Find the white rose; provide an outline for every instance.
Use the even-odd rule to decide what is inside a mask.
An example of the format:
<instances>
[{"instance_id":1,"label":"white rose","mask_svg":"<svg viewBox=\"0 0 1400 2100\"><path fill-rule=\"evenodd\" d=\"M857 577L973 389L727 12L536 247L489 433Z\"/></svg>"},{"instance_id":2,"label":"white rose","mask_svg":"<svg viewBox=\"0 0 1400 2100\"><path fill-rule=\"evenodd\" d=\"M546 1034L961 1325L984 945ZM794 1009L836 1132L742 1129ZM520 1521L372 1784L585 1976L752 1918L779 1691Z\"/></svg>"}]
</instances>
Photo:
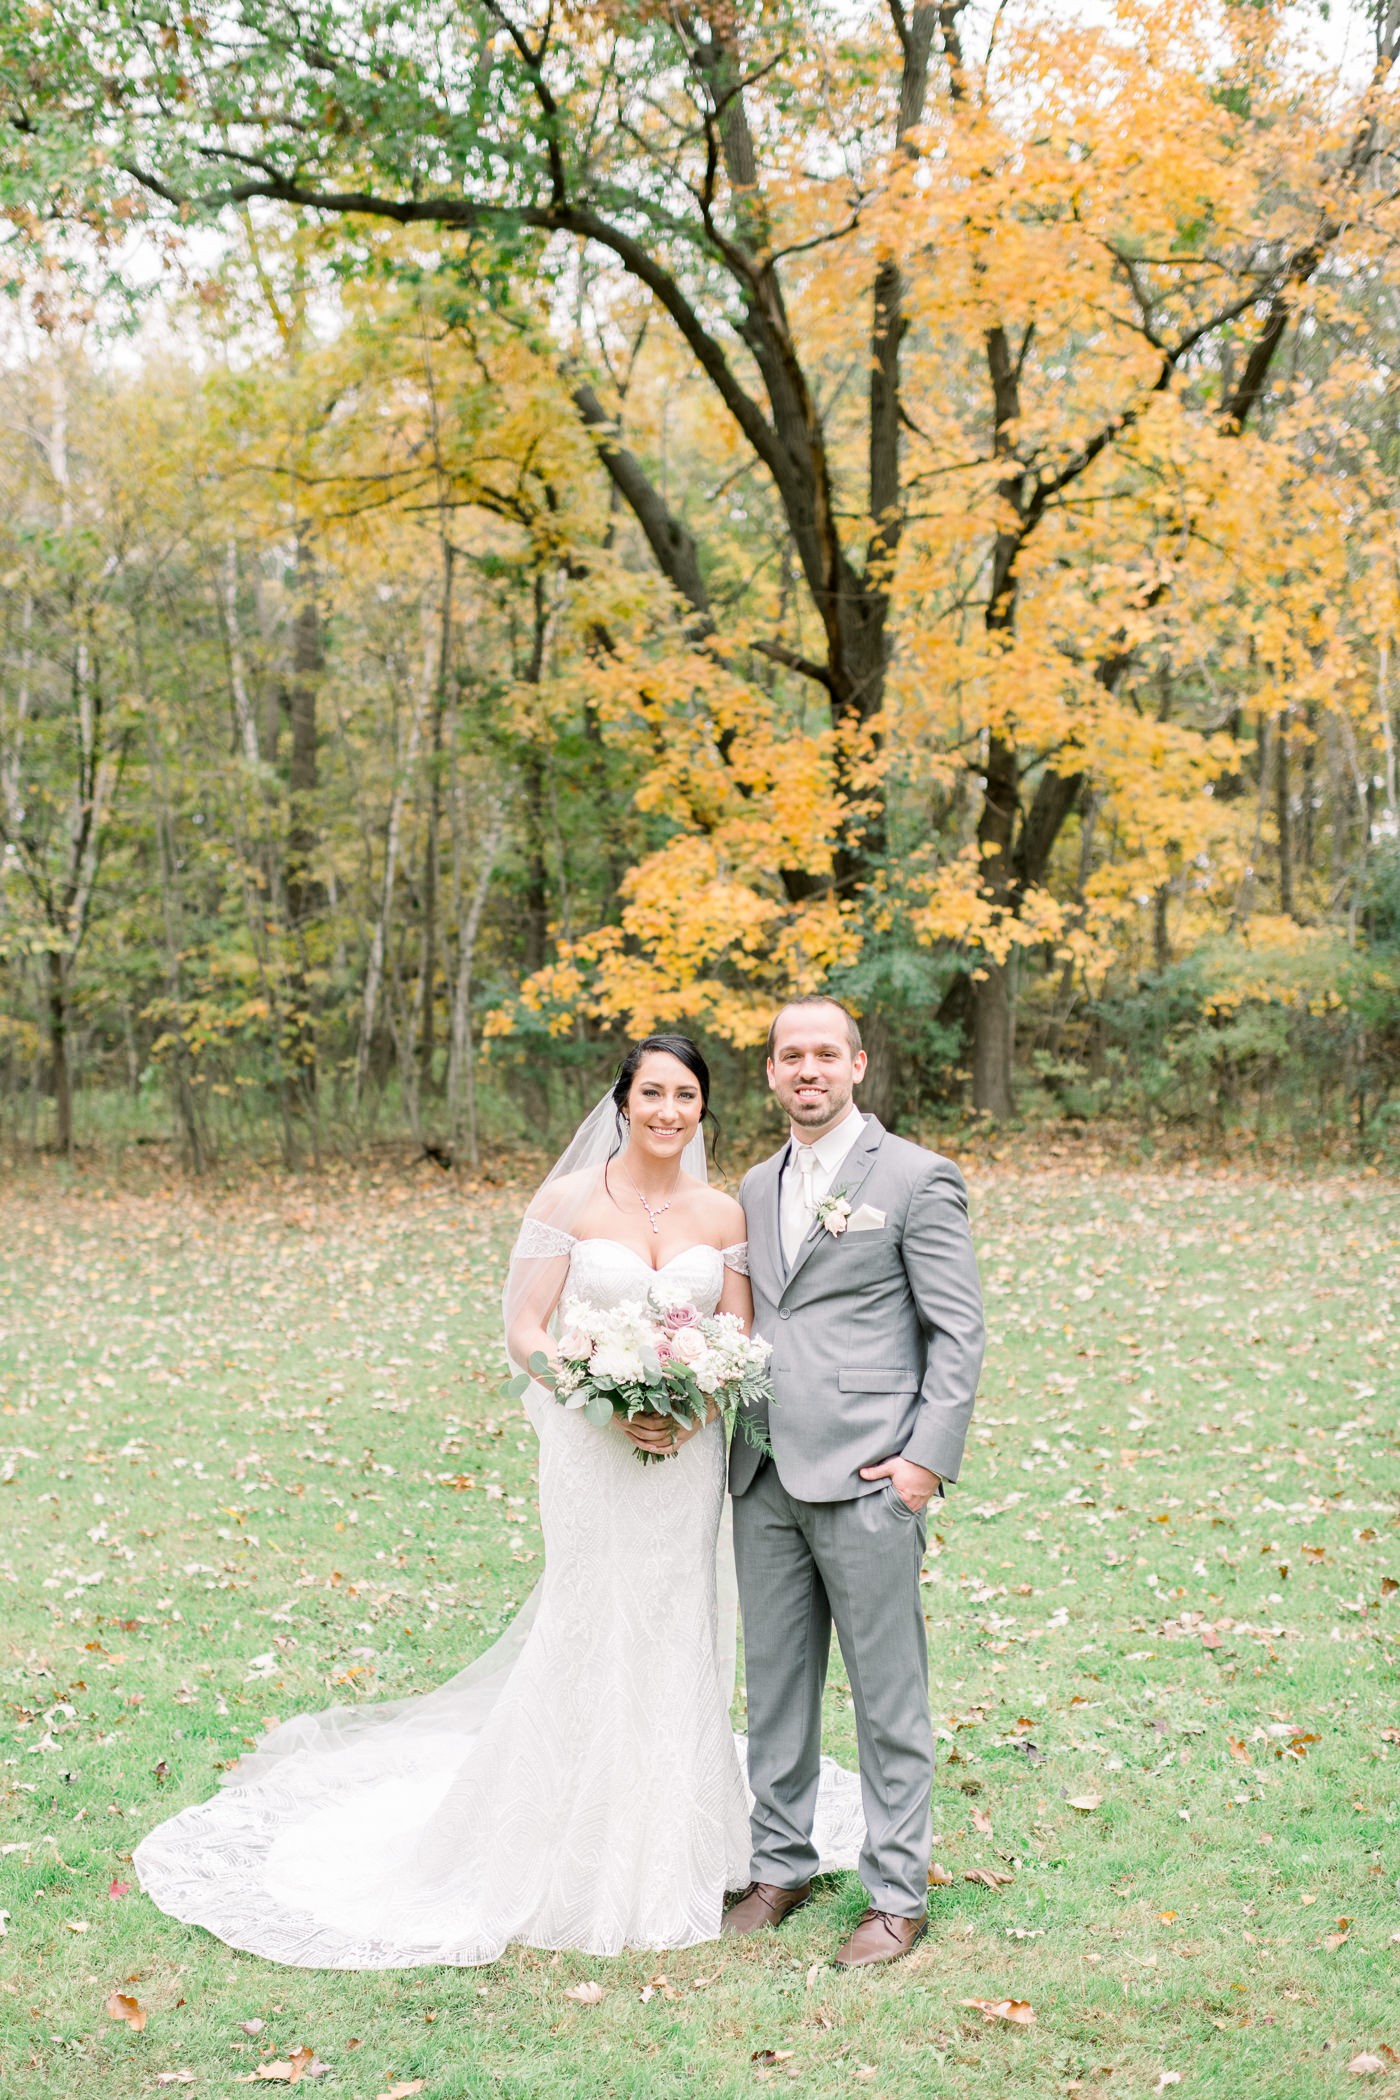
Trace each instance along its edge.
<instances>
[{"instance_id":1,"label":"white rose","mask_svg":"<svg viewBox=\"0 0 1400 2100\"><path fill-rule=\"evenodd\" d=\"M640 1353L621 1343L609 1340L601 1343L595 1351L590 1368L596 1377L605 1377L624 1383L640 1380L643 1368Z\"/></svg>"}]
</instances>

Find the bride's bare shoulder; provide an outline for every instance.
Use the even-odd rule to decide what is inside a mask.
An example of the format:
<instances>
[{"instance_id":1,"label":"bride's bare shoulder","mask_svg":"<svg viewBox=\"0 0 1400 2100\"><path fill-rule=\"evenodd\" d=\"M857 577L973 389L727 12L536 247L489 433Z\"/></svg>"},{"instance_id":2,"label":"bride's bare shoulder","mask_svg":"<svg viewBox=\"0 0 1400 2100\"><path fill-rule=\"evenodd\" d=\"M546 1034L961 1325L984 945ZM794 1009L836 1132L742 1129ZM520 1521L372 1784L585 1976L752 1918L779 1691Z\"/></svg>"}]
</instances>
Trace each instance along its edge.
<instances>
[{"instance_id":1,"label":"bride's bare shoulder","mask_svg":"<svg viewBox=\"0 0 1400 2100\"><path fill-rule=\"evenodd\" d=\"M595 1169L587 1169L559 1177L540 1190L530 1205L529 1215L543 1223L563 1223L570 1215L577 1217L583 1209L602 1189L601 1174Z\"/></svg>"}]
</instances>

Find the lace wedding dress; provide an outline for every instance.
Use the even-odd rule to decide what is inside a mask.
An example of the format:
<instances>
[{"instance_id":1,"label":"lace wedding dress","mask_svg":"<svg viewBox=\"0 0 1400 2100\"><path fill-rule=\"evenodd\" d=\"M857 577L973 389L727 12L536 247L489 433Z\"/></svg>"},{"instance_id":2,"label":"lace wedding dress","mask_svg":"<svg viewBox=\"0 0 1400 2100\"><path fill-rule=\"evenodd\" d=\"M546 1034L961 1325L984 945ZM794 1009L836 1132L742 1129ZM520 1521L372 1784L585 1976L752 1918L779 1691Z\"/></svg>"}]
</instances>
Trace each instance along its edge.
<instances>
[{"instance_id":1,"label":"lace wedding dress","mask_svg":"<svg viewBox=\"0 0 1400 2100\"><path fill-rule=\"evenodd\" d=\"M747 1883L750 1851L743 1740L731 1735L717 1654L716 1543L725 1491L724 1425L710 1424L665 1462L643 1466L617 1430L595 1428L534 1385L525 1403L540 1442L539 1482L546 1571L503 1640L437 1692L396 1703L300 1717L273 1731L212 1798L155 1828L134 1853L141 1886L162 1910L237 1947L289 1965L351 1969L490 1963L512 1942L600 1954L690 1946L718 1935L725 1891ZM559 1232L527 1253L570 1257L566 1291L605 1307L642 1296L649 1267L633 1250L607 1239L572 1240ZM823 1869L855 1868L864 1834L858 1776L824 1759L816 1835ZM724 1263L743 1269L745 1250L694 1246L664 1266L704 1312L719 1303ZM526 1235L553 1231L528 1219Z\"/></svg>"}]
</instances>

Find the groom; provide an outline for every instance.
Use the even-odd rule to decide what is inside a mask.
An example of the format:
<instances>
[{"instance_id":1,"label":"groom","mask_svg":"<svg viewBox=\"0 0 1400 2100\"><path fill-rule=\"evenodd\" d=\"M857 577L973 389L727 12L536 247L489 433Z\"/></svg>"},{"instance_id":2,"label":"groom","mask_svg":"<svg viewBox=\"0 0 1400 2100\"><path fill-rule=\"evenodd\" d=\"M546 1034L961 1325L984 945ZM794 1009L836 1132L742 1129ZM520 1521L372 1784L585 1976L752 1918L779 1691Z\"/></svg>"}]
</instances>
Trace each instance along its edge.
<instances>
[{"instance_id":1,"label":"groom","mask_svg":"<svg viewBox=\"0 0 1400 2100\"><path fill-rule=\"evenodd\" d=\"M871 1905L835 1959L847 1969L890 1961L910 1951L925 1932L934 1760L920 1585L927 1501L957 1476L985 1344L982 1307L962 1176L949 1161L889 1133L852 1103L867 1064L855 1018L834 999L800 998L783 1007L769 1029L767 1079L790 1121L790 1141L743 1181L756 1332L772 1343L773 1407L760 1409L773 1456L736 1435L731 1448L730 1484L746 1661L753 1852L750 1885L727 1911L722 1930L739 1936L775 1925L809 1900L818 1855L811 1839L819 1781L821 1702L834 1622L855 1705L866 1836L859 1867Z\"/></svg>"}]
</instances>

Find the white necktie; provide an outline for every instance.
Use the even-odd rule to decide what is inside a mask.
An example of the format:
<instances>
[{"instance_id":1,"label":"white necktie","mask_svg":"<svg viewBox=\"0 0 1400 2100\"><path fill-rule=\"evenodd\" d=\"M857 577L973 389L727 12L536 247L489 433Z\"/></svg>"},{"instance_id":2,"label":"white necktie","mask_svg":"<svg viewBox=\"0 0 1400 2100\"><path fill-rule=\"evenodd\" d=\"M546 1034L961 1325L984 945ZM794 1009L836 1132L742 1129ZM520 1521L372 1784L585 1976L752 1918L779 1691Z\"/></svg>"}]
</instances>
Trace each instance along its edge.
<instances>
[{"instance_id":1,"label":"white necktie","mask_svg":"<svg viewBox=\"0 0 1400 2100\"><path fill-rule=\"evenodd\" d=\"M787 1259L791 1265L798 1257L798 1249L812 1228L812 1219L816 1214L816 1191L813 1178L816 1173L816 1155L808 1143L798 1146L798 1198L802 1204L802 1223L798 1228L798 1239Z\"/></svg>"},{"instance_id":2,"label":"white necktie","mask_svg":"<svg viewBox=\"0 0 1400 2100\"><path fill-rule=\"evenodd\" d=\"M815 1216L816 1202L814 1190L814 1180L816 1161L814 1149L809 1145L801 1145L798 1149L797 1163L800 1177L800 1189L804 1218L802 1234L804 1238Z\"/></svg>"}]
</instances>

